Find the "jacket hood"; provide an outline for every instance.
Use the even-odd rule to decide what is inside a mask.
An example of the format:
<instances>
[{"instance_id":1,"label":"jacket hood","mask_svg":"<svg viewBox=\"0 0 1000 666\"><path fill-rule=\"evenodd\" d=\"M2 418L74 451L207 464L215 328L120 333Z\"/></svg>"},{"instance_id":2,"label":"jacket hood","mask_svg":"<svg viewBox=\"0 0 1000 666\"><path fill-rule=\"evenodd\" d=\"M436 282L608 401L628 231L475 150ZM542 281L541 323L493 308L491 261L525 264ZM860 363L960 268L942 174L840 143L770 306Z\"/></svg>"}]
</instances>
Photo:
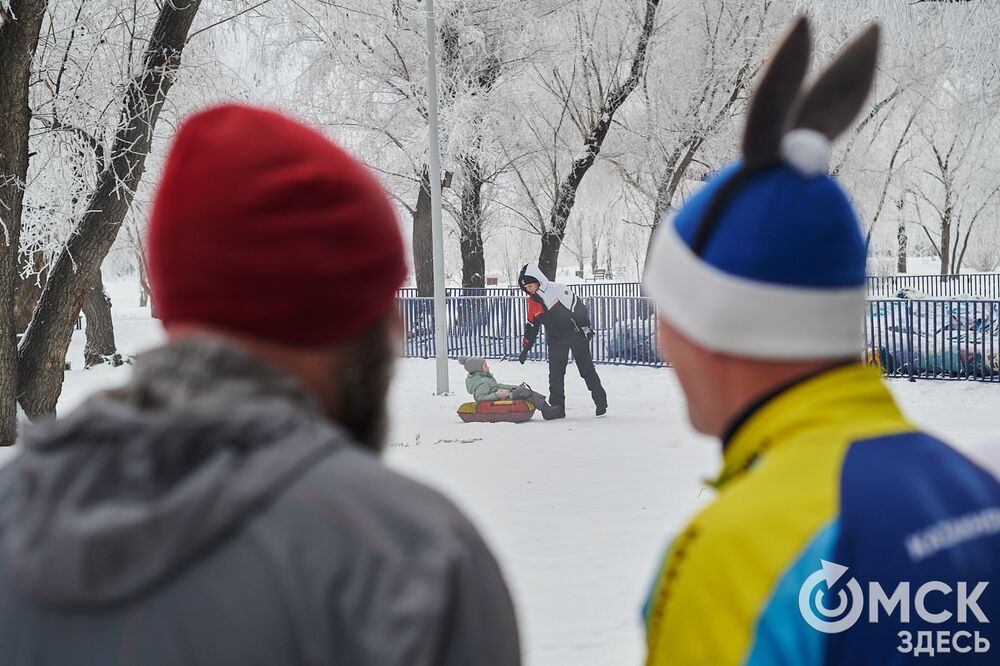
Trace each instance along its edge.
<instances>
[{"instance_id":1,"label":"jacket hood","mask_svg":"<svg viewBox=\"0 0 1000 666\"><path fill-rule=\"evenodd\" d=\"M178 342L138 357L130 384L120 389L97 395L67 417L35 428L24 435L22 453L3 471L0 498L5 508L0 523L4 564L24 591L41 603L53 606L95 606L119 602L158 584L221 541L304 470L345 445L348 437L325 419L305 390L292 378L222 341L205 338Z\"/></svg>"},{"instance_id":2,"label":"jacket hood","mask_svg":"<svg viewBox=\"0 0 1000 666\"><path fill-rule=\"evenodd\" d=\"M549 279L545 276L537 265L533 263L528 263L523 266L519 274L518 283L522 290L524 290L525 278L539 282L539 289L543 291L549 286Z\"/></svg>"}]
</instances>

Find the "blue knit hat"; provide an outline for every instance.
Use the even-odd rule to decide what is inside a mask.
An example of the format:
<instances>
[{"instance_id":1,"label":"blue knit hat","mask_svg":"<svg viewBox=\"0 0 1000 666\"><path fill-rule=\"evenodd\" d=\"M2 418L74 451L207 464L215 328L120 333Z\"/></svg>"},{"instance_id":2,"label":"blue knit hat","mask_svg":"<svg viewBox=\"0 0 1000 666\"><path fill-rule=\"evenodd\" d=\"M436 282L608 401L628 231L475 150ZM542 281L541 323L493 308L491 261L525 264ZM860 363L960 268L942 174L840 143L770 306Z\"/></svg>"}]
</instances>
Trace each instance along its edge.
<instances>
[{"instance_id":1,"label":"blue knit hat","mask_svg":"<svg viewBox=\"0 0 1000 666\"><path fill-rule=\"evenodd\" d=\"M719 172L672 218L664 219L654 239L644 279L645 290L658 305L660 315L693 341L709 349L739 356L767 359L804 359L839 358L857 355L860 349L865 293L866 246L857 216L841 186L826 173L832 142L851 125L865 102L873 81L879 41L878 25L869 26L837 59L806 93L800 93L811 51L808 21L801 17L775 53L750 105L741 159Z\"/></svg>"}]
</instances>

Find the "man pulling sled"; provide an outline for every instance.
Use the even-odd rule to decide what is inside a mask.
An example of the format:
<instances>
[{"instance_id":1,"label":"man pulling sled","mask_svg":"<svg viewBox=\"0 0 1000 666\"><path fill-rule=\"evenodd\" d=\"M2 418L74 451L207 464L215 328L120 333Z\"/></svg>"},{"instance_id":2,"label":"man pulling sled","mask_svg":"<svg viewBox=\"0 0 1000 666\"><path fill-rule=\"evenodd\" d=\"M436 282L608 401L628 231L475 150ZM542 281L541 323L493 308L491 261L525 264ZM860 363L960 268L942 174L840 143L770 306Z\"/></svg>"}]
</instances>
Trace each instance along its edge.
<instances>
[{"instance_id":1,"label":"man pulling sled","mask_svg":"<svg viewBox=\"0 0 1000 666\"><path fill-rule=\"evenodd\" d=\"M527 322L518 361L522 364L526 361L527 355L537 338L541 326L545 327L549 353L549 403L553 406L551 418L565 418L565 374L571 350L579 372L586 383L595 404L597 416L603 416L607 410L607 396L593 362L589 346L594 334L587 309L583 302L564 285L550 281L535 264L526 264L521 270L518 281L521 288L528 295Z\"/></svg>"}]
</instances>

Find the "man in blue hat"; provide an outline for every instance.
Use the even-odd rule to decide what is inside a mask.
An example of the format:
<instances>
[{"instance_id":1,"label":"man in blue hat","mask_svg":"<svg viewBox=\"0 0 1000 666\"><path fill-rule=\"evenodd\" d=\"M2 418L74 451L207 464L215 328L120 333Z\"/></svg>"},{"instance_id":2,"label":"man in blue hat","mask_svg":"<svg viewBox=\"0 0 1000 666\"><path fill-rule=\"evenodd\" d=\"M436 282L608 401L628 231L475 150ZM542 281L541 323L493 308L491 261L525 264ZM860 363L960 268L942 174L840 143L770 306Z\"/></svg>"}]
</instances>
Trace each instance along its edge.
<instances>
[{"instance_id":1,"label":"man in blue hat","mask_svg":"<svg viewBox=\"0 0 1000 666\"><path fill-rule=\"evenodd\" d=\"M643 284L659 310L659 345L683 388L694 428L722 439L724 463L715 485L719 496L674 539L646 606L649 665L888 664L934 654L936 663L999 663L1000 581L1000 485L992 474L906 421L876 370L859 364L865 296L866 249L859 222L844 191L825 171L832 141L852 124L872 86L880 34L874 25L853 42L805 94L800 92L810 54L809 24L802 18L774 56L752 102L740 160L714 177L673 219L665 221L654 242Z\"/></svg>"}]
</instances>

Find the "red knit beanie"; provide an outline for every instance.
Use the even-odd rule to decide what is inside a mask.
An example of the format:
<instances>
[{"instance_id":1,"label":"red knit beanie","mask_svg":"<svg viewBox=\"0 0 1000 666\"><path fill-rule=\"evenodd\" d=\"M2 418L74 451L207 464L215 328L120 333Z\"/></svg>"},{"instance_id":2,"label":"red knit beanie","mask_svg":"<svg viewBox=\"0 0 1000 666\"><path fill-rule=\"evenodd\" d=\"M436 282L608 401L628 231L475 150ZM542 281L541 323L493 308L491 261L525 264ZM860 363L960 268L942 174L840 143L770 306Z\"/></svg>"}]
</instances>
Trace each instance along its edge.
<instances>
[{"instance_id":1,"label":"red knit beanie","mask_svg":"<svg viewBox=\"0 0 1000 666\"><path fill-rule=\"evenodd\" d=\"M153 209L148 236L148 264L153 298L163 324L175 322L198 323L275 342L320 347L338 343L361 333L391 306L406 274L403 243L392 205L376 179L364 165L316 131L279 114L246 106L224 105L193 115L180 129L169 154Z\"/></svg>"}]
</instances>

